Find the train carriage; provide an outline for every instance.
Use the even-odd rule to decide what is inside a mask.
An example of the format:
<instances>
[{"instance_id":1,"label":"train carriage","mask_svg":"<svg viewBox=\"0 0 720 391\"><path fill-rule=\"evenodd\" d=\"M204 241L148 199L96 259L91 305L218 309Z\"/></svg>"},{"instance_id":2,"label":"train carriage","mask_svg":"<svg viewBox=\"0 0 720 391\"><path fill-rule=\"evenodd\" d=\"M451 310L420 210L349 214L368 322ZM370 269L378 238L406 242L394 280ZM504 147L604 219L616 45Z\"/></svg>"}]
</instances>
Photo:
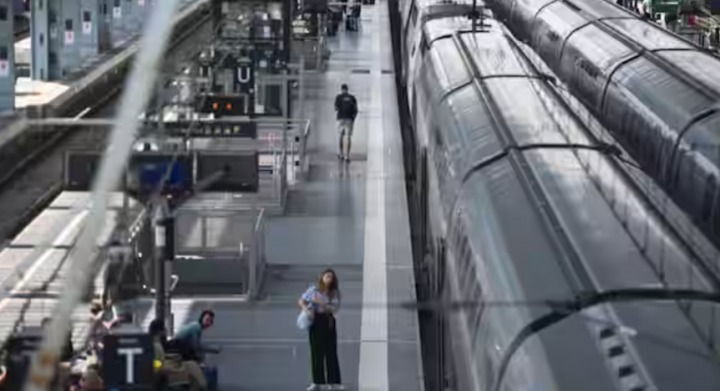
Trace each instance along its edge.
<instances>
[{"instance_id":1,"label":"train carriage","mask_svg":"<svg viewBox=\"0 0 720 391\"><path fill-rule=\"evenodd\" d=\"M423 43L413 56L403 58L407 67L406 89L414 91L409 103L417 147L419 180L415 195L423 212L419 220L428 280L438 301L467 304L459 310L441 311L437 317L443 348L435 365L440 368L449 389L490 391L543 390L716 390L720 385L713 342L720 334L717 327L708 327L715 307L695 302L687 310L674 301L659 303L607 303L580 311L577 315L535 333L516 348L514 342L530 322L555 310L549 303L572 302L576 297L616 289L646 287L691 288L701 292L714 292L719 282L699 268L687 247L648 206L627 177L621 174L607 151L561 100L552 84L526 58L518 42L487 12L480 28L473 29L472 21L461 15L423 19L415 37L407 37L407 42Z\"/></svg>"},{"instance_id":2,"label":"train carriage","mask_svg":"<svg viewBox=\"0 0 720 391\"><path fill-rule=\"evenodd\" d=\"M527 43L595 116L650 177L655 181L716 246L720 245L720 215L718 183L720 179L720 105L720 59L680 37L610 2L599 0L581 2L552 0L489 0L486 4L504 20L516 38Z\"/></svg>"}]
</instances>

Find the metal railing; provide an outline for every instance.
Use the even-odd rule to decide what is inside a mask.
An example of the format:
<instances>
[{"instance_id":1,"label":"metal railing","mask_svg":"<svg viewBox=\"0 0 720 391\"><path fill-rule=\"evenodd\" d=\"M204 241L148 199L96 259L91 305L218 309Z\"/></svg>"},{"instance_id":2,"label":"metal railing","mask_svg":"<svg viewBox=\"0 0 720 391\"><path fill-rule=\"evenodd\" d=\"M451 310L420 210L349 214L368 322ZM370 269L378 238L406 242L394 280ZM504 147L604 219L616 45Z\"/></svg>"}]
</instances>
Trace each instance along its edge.
<instances>
[{"instance_id":1,"label":"metal railing","mask_svg":"<svg viewBox=\"0 0 720 391\"><path fill-rule=\"evenodd\" d=\"M299 178L305 173L306 165L308 139L311 133L311 120L307 119L288 119L276 117L269 117L258 120L259 137L261 140L260 149L261 153L270 154L274 156L279 152L277 147L276 141L286 145L285 151L289 153L293 161L291 174L293 178Z\"/></svg>"},{"instance_id":2,"label":"metal railing","mask_svg":"<svg viewBox=\"0 0 720 391\"><path fill-rule=\"evenodd\" d=\"M184 206L177 211L176 238L176 259L174 272L178 275L183 284L218 285L233 285L242 286L242 294L251 299L257 296L264 276L265 266L265 208L253 208L245 205L229 196L220 198L208 196ZM190 230L180 231L181 227L190 227Z\"/></svg>"},{"instance_id":3,"label":"metal railing","mask_svg":"<svg viewBox=\"0 0 720 391\"><path fill-rule=\"evenodd\" d=\"M260 209L256 219L253 231L253 244L250 250L248 265L247 263L248 273L247 294L249 299L254 300L259 294L267 264L266 259L265 236L266 223L264 209Z\"/></svg>"}]
</instances>

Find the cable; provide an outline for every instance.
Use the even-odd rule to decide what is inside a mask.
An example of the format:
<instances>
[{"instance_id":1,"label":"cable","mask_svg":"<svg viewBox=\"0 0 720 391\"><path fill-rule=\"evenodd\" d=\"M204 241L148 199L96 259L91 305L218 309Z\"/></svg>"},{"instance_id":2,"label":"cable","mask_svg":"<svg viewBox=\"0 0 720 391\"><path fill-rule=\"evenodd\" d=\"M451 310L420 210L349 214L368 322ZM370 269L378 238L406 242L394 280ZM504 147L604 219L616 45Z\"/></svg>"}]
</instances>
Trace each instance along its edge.
<instances>
[{"instance_id":1,"label":"cable","mask_svg":"<svg viewBox=\"0 0 720 391\"><path fill-rule=\"evenodd\" d=\"M71 324L71 313L81 299L90 277L90 265L95 248L96 235L104 226L110 192L116 188L131 152L141 113L146 106L157 75L160 62L171 31L174 12L178 4L178 0L166 0L157 3L152 13L143 35L141 47L127 84L133 88L126 88L123 94L119 114L119 120L116 124L93 187L93 203L87 218L87 224L81 232L76 245L70 255L72 259L69 275L75 283L67 286L54 310L50 326L44 332L43 343L39 352L33 357L28 381L25 386L26 391L46 391L54 377L59 354Z\"/></svg>"}]
</instances>

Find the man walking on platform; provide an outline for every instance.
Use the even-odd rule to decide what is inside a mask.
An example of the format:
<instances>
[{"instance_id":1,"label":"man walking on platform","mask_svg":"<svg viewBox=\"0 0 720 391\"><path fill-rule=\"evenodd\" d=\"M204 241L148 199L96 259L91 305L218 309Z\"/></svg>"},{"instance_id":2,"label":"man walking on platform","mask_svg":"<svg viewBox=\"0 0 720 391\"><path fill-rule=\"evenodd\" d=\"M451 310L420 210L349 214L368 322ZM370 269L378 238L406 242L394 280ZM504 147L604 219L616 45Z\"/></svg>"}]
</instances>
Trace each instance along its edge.
<instances>
[{"instance_id":1,"label":"man walking on platform","mask_svg":"<svg viewBox=\"0 0 720 391\"><path fill-rule=\"evenodd\" d=\"M340 150L338 156L339 159L349 161L352 139L354 121L358 113L357 102L356 97L349 93L347 84L343 84L341 87L341 93L336 96L335 103L335 111L336 109L340 136L339 145ZM344 149L344 138L347 134L347 149Z\"/></svg>"}]
</instances>

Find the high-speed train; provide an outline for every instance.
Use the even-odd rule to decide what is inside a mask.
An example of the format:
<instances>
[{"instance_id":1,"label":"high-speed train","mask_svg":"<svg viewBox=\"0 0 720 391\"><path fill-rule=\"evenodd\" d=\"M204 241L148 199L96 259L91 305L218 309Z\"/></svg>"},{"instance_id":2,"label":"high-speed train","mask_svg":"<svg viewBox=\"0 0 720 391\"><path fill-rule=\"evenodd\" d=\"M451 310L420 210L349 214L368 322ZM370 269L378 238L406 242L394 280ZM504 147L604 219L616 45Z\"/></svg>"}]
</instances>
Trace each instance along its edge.
<instances>
[{"instance_id":1,"label":"high-speed train","mask_svg":"<svg viewBox=\"0 0 720 391\"><path fill-rule=\"evenodd\" d=\"M427 281L440 303L465 303L439 312L441 351L437 360L448 389L489 391L560 390L607 391L720 390L720 362L712 341L720 335L720 329L713 324L714 305L695 301L685 307L674 301L605 302L543 328L526 328L537 318L572 306L573 300L609 290L639 288L687 288L713 293L715 284L696 268L684 246L649 209L607 153L558 96L552 85L530 64L512 36L486 11L481 26L474 31L465 15L467 7L461 3L453 17L450 4L444 3L441 16L433 15L429 1L411 0L402 16L405 31L415 31L409 51L416 64L406 64L405 87L414 93L411 123L417 143L419 182L411 195L418 200ZM409 17L413 12L425 18Z\"/></svg>"},{"instance_id":2,"label":"high-speed train","mask_svg":"<svg viewBox=\"0 0 720 391\"><path fill-rule=\"evenodd\" d=\"M604 0L577 1L573 0L488 0L487 4L508 27L516 37L530 45L577 98L590 110L642 167L670 196L674 201L716 245L720 245L720 195L718 183L720 179L720 60L650 21L642 20L631 12Z\"/></svg>"}]
</instances>

